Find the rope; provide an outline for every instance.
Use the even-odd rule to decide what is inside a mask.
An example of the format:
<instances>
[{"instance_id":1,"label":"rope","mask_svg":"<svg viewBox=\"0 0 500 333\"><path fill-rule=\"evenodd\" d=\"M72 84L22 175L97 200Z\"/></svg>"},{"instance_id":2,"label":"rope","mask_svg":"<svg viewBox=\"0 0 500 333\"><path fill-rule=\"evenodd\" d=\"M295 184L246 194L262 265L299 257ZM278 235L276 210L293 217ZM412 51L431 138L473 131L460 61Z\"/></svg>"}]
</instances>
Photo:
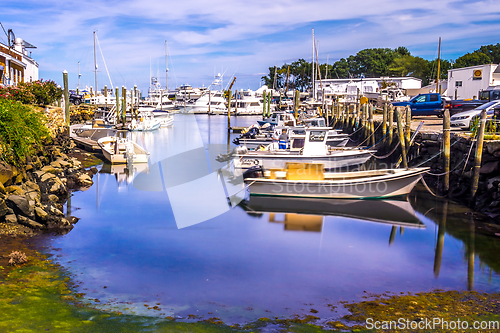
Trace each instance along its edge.
<instances>
[{"instance_id":1,"label":"rope","mask_svg":"<svg viewBox=\"0 0 500 333\"><path fill-rule=\"evenodd\" d=\"M358 148L369 139L373 136L380 127L382 124L382 122L381 122L374 131L371 135L370 135L362 142L357 146L354 148Z\"/></svg>"},{"instance_id":2,"label":"rope","mask_svg":"<svg viewBox=\"0 0 500 333\"><path fill-rule=\"evenodd\" d=\"M399 146L400 144L400 142L398 142L391 152L385 155L381 156L377 156L373 154L370 153L371 156L377 159L384 159L388 157L394 153Z\"/></svg>"},{"instance_id":3,"label":"rope","mask_svg":"<svg viewBox=\"0 0 500 333\"><path fill-rule=\"evenodd\" d=\"M468 154L467 159L469 159L469 157L472 151L472 149L474 145L474 143L477 141L472 141L470 149ZM465 169L467 165L467 162L464 166L464 167L462 171L462 176L465 171Z\"/></svg>"},{"instance_id":4,"label":"rope","mask_svg":"<svg viewBox=\"0 0 500 333\"><path fill-rule=\"evenodd\" d=\"M442 150L441 149L438 153L421 163L414 167L419 167L424 164L438 156L442 154ZM455 145L455 144L459 142L459 140L455 141L452 145L451 143L450 148Z\"/></svg>"},{"instance_id":5,"label":"rope","mask_svg":"<svg viewBox=\"0 0 500 333\"><path fill-rule=\"evenodd\" d=\"M388 133L387 131L386 134L383 136L382 136L380 140L373 145L368 147L362 148L365 149L369 149L373 147L374 147L381 142Z\"/></svg>"},{"instance_id":6,"label":"rope","mask_svg":"<svg viewBox=\"0 0 500 333\"><path fill-rule=\"evenodd\" d=\"M423 177L422 176L421 180L426 189L434 196L440 198L445 198L445 196L440 196L434 193L429 187L425 181Z\"/></svg>"},{"instance_id":7,"label":"rope","mask_svg":"<svg viewBox=\"0 0 500 333\"><path fill-rule=\"evenodd\" d=\"M461 162L456 165L454 169L450 170L450 171L439 174L435 174L428 172L429 175L436 176L443 176L452 172L456 170L458 167L459 166L467 159L465 157ZM468 157L467 158L468 160Z\"/></svg>"}]
</instances>

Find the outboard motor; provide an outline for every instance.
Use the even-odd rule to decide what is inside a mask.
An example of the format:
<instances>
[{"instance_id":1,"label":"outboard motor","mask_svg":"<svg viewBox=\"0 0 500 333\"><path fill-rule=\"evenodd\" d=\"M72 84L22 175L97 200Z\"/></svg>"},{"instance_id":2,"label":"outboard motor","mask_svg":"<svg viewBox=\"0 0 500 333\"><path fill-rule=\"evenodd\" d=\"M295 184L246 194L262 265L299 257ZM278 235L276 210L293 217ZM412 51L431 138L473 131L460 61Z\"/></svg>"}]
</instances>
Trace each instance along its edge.
<instances>
[{"instance_id":1,"label":"outboard motor","mask_svg":"<svg viewBox=\"0 0 500 333\"><path fill-rule=\"evenodd\" d=\"M263 177L263 171L262 166L258 165L255 165L246 170L243 174L243 177L244 179L249 178L258 178Z\"/></svg>"}]
</instances>

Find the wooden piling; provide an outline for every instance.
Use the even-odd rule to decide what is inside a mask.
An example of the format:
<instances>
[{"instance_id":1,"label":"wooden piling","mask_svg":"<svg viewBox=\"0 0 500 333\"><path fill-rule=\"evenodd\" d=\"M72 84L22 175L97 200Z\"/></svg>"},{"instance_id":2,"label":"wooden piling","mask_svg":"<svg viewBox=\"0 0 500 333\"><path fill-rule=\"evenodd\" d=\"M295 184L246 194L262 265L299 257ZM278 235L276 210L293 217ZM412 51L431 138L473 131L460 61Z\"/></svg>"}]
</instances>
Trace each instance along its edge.
<instances>
[{"instance_id":1,"label":"wooden piling","mask_svg":"<svg viewBox=\"0 0 500 333\"><path fill-rule=\"evenodd\" d=\"M406 149L403 125L402 121L402 117L399 111L399 108L396 108L395 112L397 121L398 133L401 147L402 155L403 168L408 168L407 158L406 153Z\"/></svg>"},{"instance_id":2,"label":"wooden piling","mask_svg":"<svg viewBox=\"0 0 500 333\"><path fill-rule=\"evenodd\" d=\"M229 89L228 94L228 105L227 116L228 114L227 121L228 121L227 125L228 137L231 127L230 123L231 105L232 93Z\"/></svg>"},{"instance_id":3,"label":"wooden piling","mask_svg":"<svg viewBox=\"0 0 500 333\"><path fill-rule=\"evenodd\" d=\"M389 148L392 144L393 138L393 132L394 114L394 108L392 105L389 107L388 116L388 123L389 121L388 128L389 132L388 134L387 145Z\"/></svg>"},{"instance_id":4,"label":"wooden piling","mask_svg":"<svg viewBox=\"0 0 500 333\"><path fill-rule=\"evenodd\" d=\"M370 103L368 106L369 114L370 136L371 134L371 145L373 146L376 144L374 126L374 109L372 104Z\"/></svg>"},{"instance_id":5,"label":"wooden piling","mask_svg":"<svg viewBox=\"0 0 500 333\"><path fill-rule=\"evenodd\" d=\"M267 116L270 117L271 115L270 107L272 102L272 94L271 91L268 95L267 111Z\"/></svg>"},{"instance_id":6,"label":"wooden piling","mask_svg":"<svg viewBox=\"0 0 500 333\"><path fill-rule=\"evenodd\" d=\"M267 93L265 90L263 93L263 110L262 117L264 121L266 114L266 107L267 97Z\"/></svg>"},{"instance_id":7,"label":"wooden piling","mask_svg":"<svg viewBox=\"0 0 500 333\"><path fill-rule=\"evenodd\" d=\"M294 114L296 121L298 118L298 111L300 100L300 92L297 90L295 90L294 110Z\"/></svg>"},{"instance_id":8,"label":"wooden piling","mask_svg":"<svg viewBox=\"0 0 500 333\"><path fill-rule=\"evenodd\" d=\"M410 148L411 132L411 118L412 120L411 113L411 108L408 106L406 106L405 115L406 115L405 134L405 140L407 152L408 153Z\"/></svg>"},{"instance_id":9,"label":"wooden piling","mask_svg":"<svg viewBox=\"0 0 500 333\"><path fill-rule=\"evenodd\" d=\"M481 112L480 125L478 134L477 141L475 156L475 161L473 171L473 177L472 181L471 190L470 201L471 207L475 207L475 196L477 192L479 179L479 170L481 166L481 162L482 156L484 135L486 122L486 114L487 116L486 110L482 110Z\"/></svg>"},{"instance_id":10,"label":"wooden piling","mask_svg":"<svg viewBox=\"0 0 500 333\"><path fill-rule=\"evenodd\" d=\"M125 86L122 86L122 109L121 111L122 125L125 126L126 118L126 90Z\"/></svg>"},{"instance_id":11,"label":"wooden piling","mask_svg":"<svg viewBox=\"0 0 500 333\"><path fill-rule=\"evenodd\" d=\"M383 111L382 128L382 135L384 138L384 140L387 133L387 103L384 103L383 107Z\"/></svg>"},{"instance_id":12,"label":"wooden piling","mask_svg":"<svg viewBox=\"0 0 500 333\"><path fill-rule=\"evenodd\" d=\"M134 95L135 99L134 114L136 120L137 120L138 112L138 96L137 85L134 85ZM168 94L167 96L168 99ZM166 92L168 93L168 91Z\"/></svg>"},{"instance_id":13,"label":"wooden piling","mask_svg":"<svg viewBox=\"0 0 500 333\"><path fill-rule=\"evenodd\" d=\"M119 89L117 86L115 89L115 94L116 112L116 124L118 124L120 117L119 118L120 112L120 108L119 93Z\"/></svg>"},{"instance_id":14,"label":"wooden piling","mask_svg":"<svg viewBox=\"0 0 500 333\"><path fill-rule=\"evenodd\" d=\"M445 171L443 186L443 192L447 194L449 190L449 186L450 158L450 145L451 141L450 134L450 112L446 108L443 117L443 143L444 147L443 149L444 157L443 155L444 161L444 173Z\"/></svg>"},{"instance_id":15,"label":"wooden piling","mask_svg":"<svg viewBox=\"0 0 500 333\"><path fill-rule=\"evenodd\" d=\"M107 108L107 84L106 86L105 84L104 89L105 104L106 110Z\"/></svg>"},{"instance_id":16,"label":"wooden piling","mask_svg":"<svg viewBox=\"0 0 500 333\"><path fill-rule=\"evenodd\" d=\"M70 132L70 117L69 96L69 92L68 77L68 73L65 69L63 72L64 98L64 102L65 118L65 122L68 135Z\"/></svg>"}]
</instances>

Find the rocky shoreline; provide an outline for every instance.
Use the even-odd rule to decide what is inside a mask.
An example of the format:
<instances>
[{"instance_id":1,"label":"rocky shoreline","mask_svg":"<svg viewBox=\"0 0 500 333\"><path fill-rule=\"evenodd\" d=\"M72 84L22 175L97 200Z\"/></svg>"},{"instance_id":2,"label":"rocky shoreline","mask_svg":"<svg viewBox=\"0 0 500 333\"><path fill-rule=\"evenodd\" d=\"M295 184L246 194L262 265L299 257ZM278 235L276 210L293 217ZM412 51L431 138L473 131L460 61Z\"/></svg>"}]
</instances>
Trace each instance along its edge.
<instances>
[{"instance_id":1,"label":"rocky shoreline","mask_svg":"<svg viewBox=\"0 0 500 333\"><path fill-rule=\"evenodd\" d=\"M92 176L97 172L96 168L86 168L85 159L92 158L91 154L80 152L64 130L64 120L61 108L48 107L44 110L48 119L47 125L52 137L51 141L36 153L31 156L26 156L25 160L17 166L0 161L0 235L21 236L31 236L41 233L48 232L62 234L69 232L78 221L79 218L64 214L64 205L72 191L88 189L93 184Z\"/></svg>"}]
</instances>

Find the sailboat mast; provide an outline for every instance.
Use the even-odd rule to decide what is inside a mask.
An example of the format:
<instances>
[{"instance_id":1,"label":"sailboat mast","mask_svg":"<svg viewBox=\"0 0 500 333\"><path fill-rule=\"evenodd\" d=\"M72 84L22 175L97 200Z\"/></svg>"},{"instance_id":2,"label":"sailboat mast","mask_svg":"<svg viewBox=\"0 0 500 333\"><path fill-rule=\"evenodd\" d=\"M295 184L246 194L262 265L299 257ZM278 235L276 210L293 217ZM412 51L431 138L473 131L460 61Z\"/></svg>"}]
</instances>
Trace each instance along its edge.
<instances>
[{"instance_id":1,"label":"sailboat mast","mask_svg":"<svg viewBox=\"0 0 500 333\"><path fill-rule=\"evenodd\" d=\"M95 81L95 96L97 96L97 68L96 51L96 31L93 32L94 38L94 63Z\"/></svg>"},{"instance_id":2,"label":"sailboat mast","mask_svg":"<svg viewBox=\"0 0 500 333\"><path fill-rule=\"evenodd\" d=\"M437 76L436 87L436 91L437 93L441 93L440 84L439 86L440 68L440 55L441 41L441 37L439 37L438 55L437 66Z\"/></svg>"},{"instance_id":3,"label":"sailboat mast","mask_svg":"<svg viewBox=\"0 0 500 333\"><path fill-rule=\"evenodd\" d=\"M166 91L168 95L168 65L167 44L167 40L165 40L165 54L166 70Z\"/></svg>"},{"instance_id":4,"label":"sailboat mast","mask_svg":"<svg viewBox=\"0 0 500 333\"><path fill-rule=\"evenodd\" d=\"M312 29L312 40L313 46L312 50L313 54L312 59L312 86L313 100L314 100L316 95L315 90L315 44L314 29Z\"/></svg>"}]
</instances>

